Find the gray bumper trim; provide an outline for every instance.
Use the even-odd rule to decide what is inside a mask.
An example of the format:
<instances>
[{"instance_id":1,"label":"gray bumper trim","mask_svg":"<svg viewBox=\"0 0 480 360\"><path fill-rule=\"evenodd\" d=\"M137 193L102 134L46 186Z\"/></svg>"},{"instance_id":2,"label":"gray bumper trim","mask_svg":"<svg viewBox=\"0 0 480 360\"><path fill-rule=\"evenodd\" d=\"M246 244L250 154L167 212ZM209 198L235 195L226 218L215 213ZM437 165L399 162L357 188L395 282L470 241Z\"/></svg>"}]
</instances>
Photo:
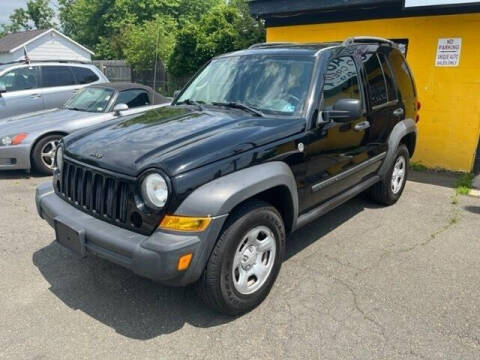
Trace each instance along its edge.
<instances>
[{"instance_id":1,"label":"gray bumper trim","mask_svg":"<svg viewBox=\"0 0 480 360\"><path fill-rule=\"evenodd\" d=\"M214 218L207 230L201 233L176 233L158 230L149 236L144 235L121 228L88 215L73 207L55 194L51 183L45 183L38 186L36 193L36 202L38 214L53 227L56 219L67 225L74 226L85 230L85 245L87 254L98 256L130 269L137 274L165 284L183 286L195 281L199 278L210 255L211 247L215 242L226 218L226 215ZM189 252L193 253L192 263L187 271L181 272L176 271L179 256Z\"/></svg>"}]
</instances>

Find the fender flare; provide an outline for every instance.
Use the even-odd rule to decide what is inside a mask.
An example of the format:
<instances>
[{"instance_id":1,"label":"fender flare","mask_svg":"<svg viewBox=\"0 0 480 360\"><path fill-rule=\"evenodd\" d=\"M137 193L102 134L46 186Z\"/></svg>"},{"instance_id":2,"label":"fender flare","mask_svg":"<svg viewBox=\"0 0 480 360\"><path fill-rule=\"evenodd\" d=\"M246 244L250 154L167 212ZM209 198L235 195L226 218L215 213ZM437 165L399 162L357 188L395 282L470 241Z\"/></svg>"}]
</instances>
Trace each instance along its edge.
<instances>
[{"instance_id":1,"label":"fender flare","mask_svg":"<svg viewBox=\"0 0 480 360\"><path fill-rule=\"evenodd\" d=\"M209 216L214 217L227 215L239 204L248 199L264 191L280 186L285 186L289 190L293 206L293 223L289 225L293 227L296 222L298 214L298 196L296 182L293 174L290 168L286 163L279 161L275 161L253 166L216 179L199 187L190 194L180 205L175 212L176 215L191 216Z\"/></svg>"},{"instance_id":2,"label":"fender flare","mask_svg":"<svg viewBox=\"0 0 480 360\"><path fill-rule=\"evenodd\" d=\"M378 173L383 178L387 172L391 165L394 160L395 155L398 147L402 138L407 135L411 133L417 133L417 129L416 124L414 120L409 118L410 119L405 119L397 123L392 130L387 143L388 147L387 153L384 161Z\"/></svg>"}]
</instances>

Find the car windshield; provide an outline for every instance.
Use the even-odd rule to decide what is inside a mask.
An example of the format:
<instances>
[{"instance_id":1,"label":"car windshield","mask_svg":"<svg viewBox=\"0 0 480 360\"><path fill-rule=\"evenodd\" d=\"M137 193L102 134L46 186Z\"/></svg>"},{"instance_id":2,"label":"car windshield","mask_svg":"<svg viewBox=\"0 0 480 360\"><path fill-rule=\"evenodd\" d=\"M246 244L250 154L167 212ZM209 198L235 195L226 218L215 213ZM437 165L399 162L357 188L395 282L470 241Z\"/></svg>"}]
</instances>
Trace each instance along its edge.
<instances>
[{"instance_id":1,"label":"car windshield","mask_svg":"<svg viewBox=\"0 0 480 360\"><path fill-rule=\"evenodd\" d=\"M263 113L290 116L298 115L304 110L314 64L314 59L310 57L289 57L274 55L246 55L242 56L231 56L215 59L197 76L175 103L200 103L217 105L224 104L249 106L250 110L257 110Z\"/></svg>"},{"instance_id":2,"label":"car windshield","mask_svg":"<svg viewBox=\"0 0 480 360\"><path fill-rule=\"evenodd\" d=\"M96 113L104 112L112 97L114 93L112 89L102 88L85 88L70 98L65 105L66 109L89 112L98 112Z\"/></svg>"}]
</instances>

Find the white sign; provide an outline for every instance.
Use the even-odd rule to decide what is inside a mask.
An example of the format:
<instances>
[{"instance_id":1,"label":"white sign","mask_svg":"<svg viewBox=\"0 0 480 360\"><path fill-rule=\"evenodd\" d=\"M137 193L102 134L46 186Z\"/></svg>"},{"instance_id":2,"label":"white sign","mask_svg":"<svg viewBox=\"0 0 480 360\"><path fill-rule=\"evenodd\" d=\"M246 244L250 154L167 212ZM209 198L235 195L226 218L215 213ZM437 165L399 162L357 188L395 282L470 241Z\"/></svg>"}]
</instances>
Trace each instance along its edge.
<instances>
[{"instance_id":1,"label":"white sign","mask_svg":"<svg viewBox=\"0 0 480 360\"><path fill-rule=\"evenodd\" d=\"M438 6L455 5L468 4L477 3L480 1L476 0L405 0L405 8L419 7L434 6Z\"/></svg>"},{"instance_id":2,"label":"white sign","mask_svg":"<svg viewBox=\"0 0 480 360\"><path fill-rule=\"evenodd\" d=\"M436 57L435 65L441 67L455 67L459 65L461 50L462 38L439 38L438 41Z\"/></svg>"}]
</instances>

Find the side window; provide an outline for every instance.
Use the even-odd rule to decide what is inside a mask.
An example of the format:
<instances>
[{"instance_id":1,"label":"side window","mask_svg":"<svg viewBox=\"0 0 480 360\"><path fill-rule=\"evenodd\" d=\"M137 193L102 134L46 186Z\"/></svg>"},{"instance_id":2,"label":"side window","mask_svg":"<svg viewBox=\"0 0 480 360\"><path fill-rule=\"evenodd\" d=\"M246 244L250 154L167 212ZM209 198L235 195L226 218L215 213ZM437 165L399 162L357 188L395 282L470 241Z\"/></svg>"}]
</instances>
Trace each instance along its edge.
<instances>
[{"instance_id":1,"label":"side window","mask_svg":"<svg viewBox=\"0 0 480 360\"><path fill-rule=\"evenodd\" d=\"M386 82L383 73L382 68L376 53L366 53L363 60L365 70L367 75L368 86L369 90L369 96L370 102L372 107L384 104L384 103L388 102L388 98Z\"/></svg>"},{"instance_id":2,"label":"side window","mask_svg":"<svg viewBox=\"0 0 480 360\"><path fill-rule=\"evenodd\" d=\"M69 66L42 66L42 87L48 87L69 86L75 84L75 80Z\"/></svg>"},{"instance_id":3,"label":"side window","mask_svg":"<svg viewBox=\"0 0 480 360\"><path fill-rule=\"evenodd\" d=\"M120 92L116 101L115 105L120 104L126 104L129 108L133 108L143 106L150 105L150 102L148 94L145 90L135 89L130 90L126 90Z\"/></svg>"},{"instance_id":4,"label":"side window","mask_svg":"<svg viewBox=\"0 0 480 360\"><path fill-rule=\"evenodd\" d=\"M380 53L378 55L383 71L386 83L387 89L387 93L388 101L396 100L397 98L394 79L389 65L384 54Z\"/></svg>"},{"instance_id":5,"label":"side window","mask_svg":"<svg viewBox=\"0 0 480 360\"><path fill-rule=\"evenodd\" d=\"M100 78L90 69L82 67L71 67L71 69L75 77L78 84L88 84L96 81Z\"/></svg>"},{"instance_id":6,"label":"side window","mask_svg":"<svg viewBox=\"0 0 480 360\"><path fill-rule=\"evenodd\" d=\"M12 70L0 77L0 82L5 88L7 92L33 89L38 88L38 67L23 67L16 69Z\"/></svg>"},{"instance_id":7,"label":"side window","mask_svg":"<svg viewBox=\"0 0 480 360\"><path fill-rule=\"evenodd\" d=\"M391 51L388 56L388 60L395 76L400 93L403 99L412 99L416 96L415 89L411 74L409 68L400 52L396 51Z\"/></svg>"},{"instance_id":8,"label":"side window","mask_svg":"<svg viewBox=\"0 0 480 360\"><path fill-rule=\"evenodd\" d=\"M355 63L352 57L346 56L334 59L328 64L325 76L325 81L323 89L323 94L324 108L331 108L338 99L348 98L351 99L361 99L360 89L359 91L358 72Z\"/></svg>"}]
</instances>

